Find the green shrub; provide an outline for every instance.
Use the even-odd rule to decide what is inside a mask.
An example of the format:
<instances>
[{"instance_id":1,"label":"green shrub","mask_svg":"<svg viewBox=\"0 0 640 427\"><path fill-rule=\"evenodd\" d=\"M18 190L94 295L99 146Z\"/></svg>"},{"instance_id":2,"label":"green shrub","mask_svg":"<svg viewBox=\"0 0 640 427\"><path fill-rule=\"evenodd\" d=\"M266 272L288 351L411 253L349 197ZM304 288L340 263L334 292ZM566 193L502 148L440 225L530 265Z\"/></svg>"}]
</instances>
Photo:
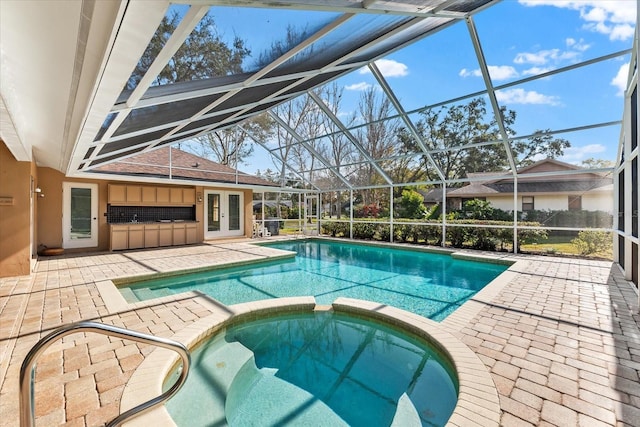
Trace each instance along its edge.
<instances>
[{"instance_id":1,"label":"green shrub","mask_svg":"<svg viewBox=\"0 0 640 427\"><path fill-rule=\"evenodd\" d=\"M412 219L419 219L424 218L427 210L424 204L424 197L416 191L411 189L403 189L401 199L399 202L398 211L402 217Z\"/></svg>"},{"instance_id":2,"label":"green shrub","mask_svg":"<svg viewBox=\"0 0 640 427\"><path fill-rule=\"evenodd\" d=\"M344 222L339 222L330 221L326 222L321 222L321 229L322 233L327 234L333 237L349 237L349 224Z\"/></svg>"},{"instance_id":3,"label":"green shrub","mask_svg":"<svg viewBox=\"0 0 640 427\"><path fill-rule=\"evenodd\" d=\"M384 241L385 242L389 242L390 240L390 225L388 224L376 224L376 232L374 236L376 240Z\"/></svg>"},{"instance_id":4,"label":"green shrub","mask_svg":"<svg viewBox=\"0 0 640 427\"><path fill-rule=\"evenodd\" d=\"M377 225L372 223L354 222L353 225L353 238L358 239L365 239L369 240L373 238L376 232Z\"/></svg>"},{"instance_id":5,"label":"green shrub","mask_svg":"<svg viewBox=\"0 0 640 427\"><path fill-rule=\"evenodd\" d=\"M587 230L583 230L578 233L578 237L572 240L571 242L579 251L583 255L588 255L605 251L611 247L612 243L612 237L610 232Z\"/></svg>"}]
</instances>

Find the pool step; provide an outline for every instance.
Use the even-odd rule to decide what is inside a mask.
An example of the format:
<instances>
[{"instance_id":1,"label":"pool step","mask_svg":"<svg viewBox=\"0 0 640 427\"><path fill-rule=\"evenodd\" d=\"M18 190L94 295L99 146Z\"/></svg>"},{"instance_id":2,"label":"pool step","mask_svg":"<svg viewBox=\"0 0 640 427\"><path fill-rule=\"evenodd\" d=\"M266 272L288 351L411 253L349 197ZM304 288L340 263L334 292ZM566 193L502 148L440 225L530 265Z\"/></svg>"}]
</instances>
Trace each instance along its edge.
<instances>
[{"instance_id":1,"label":"pool step","mask_svg":"<svg viewBox=\"0 0 640 427\"><path fill-rule=\"evenodd\" d=\"M271 370L256 369L253 373L245 371L236 378L229 393L226 409L228 425L233 426L274 426L279 425L318 426L320 422L323 427L340 426L349 425L324 403L316 397L302 389L273 375L277 371Z\"/></svg>"},{"instance_id":2,"label":"pool step","mask_svg":"<svg viewBox=\"0 0 640 427\"><path fill-rule=\"evenodd\" d=\"M160 297L172 295L168 288L152 288L154 289L146 288L140 288L135 290L135 295L136 301L143 301Z\"/></svg>"},{"instance_id":3,"label":"pool step","mask_svg":"<svg viewBox=\"0 0 640 427\"><path fill-rule=\"evenodd\" d=\"M205 352L197 356L203 360L202 366L206 366L198 372L191 372L184 387L190 389L190 396L195 396L199 398L189 400L186 396L179 393L166 404L172 416L178 425L191 426L226 426L225 403L232 384L239 371L246 365L255 367L253 352L248 349L238 342L224 343L220 346L222 339L212 344Z\"/></svg>"}]
</instances>

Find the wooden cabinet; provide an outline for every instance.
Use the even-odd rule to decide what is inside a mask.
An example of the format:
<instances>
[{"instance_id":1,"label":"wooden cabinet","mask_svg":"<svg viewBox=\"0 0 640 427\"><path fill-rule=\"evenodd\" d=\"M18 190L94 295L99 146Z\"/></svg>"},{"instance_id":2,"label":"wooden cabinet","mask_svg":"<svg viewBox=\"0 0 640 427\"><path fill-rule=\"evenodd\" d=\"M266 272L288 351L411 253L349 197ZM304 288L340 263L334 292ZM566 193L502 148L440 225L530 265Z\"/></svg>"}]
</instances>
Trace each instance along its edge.
<instances>
[{"instance_id":1,"label":"wooden cabinet","mask_svg":"<svg viewBox=\"0 0 640 427\"><path fill-rule=\"evenodd\" d=\"M157 187L156 190L156 203L159 205L166 205L170 203L170 194L169 190L171 190L167 187Z\"/></svg>"},{"instance_id":2,"label":"wooden cabinet","mask_svg":"<svg viewBox=\"0 0 640 427\"><path fill-rule=\"evenodd\" d=\"M173 245L182 245L186 244L186 229L185 224L174 224L173 227Z\"/></svg>"},{"instance_id":3,"label":"wooden cabinet","mask_svg":"<svg viewBox=\"0 0 640 427\"><path fill-rule=\"evenodd\" d=\"M197 243L197 224L193 223L187 223L186 225L185 223L186 244L193 244Z\"/></svg>"},{"instance_id":4,"label":"wooden cabinet","mask_svg":"<svg viewBox=\"0 0 640 427\"><path fill-rule=\"evenodd\" d=\"M148 248L159 247L159 224L144 224L144 246Z\"/></svg>"},{"instance_id":5,"label":"wooden cabinet","mask_svg":"<svg viewBox=\"0 0 640 427\"><path fill-rule=\"evenodd\" d=\"M196 204L196 194L194 188L174 187L162 187L137 185L108 184L108 203L116 205L127 206L188 206Z\"/></svg>"},{"instance_id":6,"label":"wooden cabinet","mask_svg":"<svg viewBox=\"0 0 640 427\"><path fill-rule=\"evenodd\" d=\"M156 187L143 186L142 189L142 203L145 204L154 204L157 202L156 195L156 191L157 191Z\"/></svg>"},{"instance_id":7,"label":"wooden cabinet","mask_svg":"<svg viewBox=\"0 0 640 427\"><path fill-rule=\"evenodd\" d=\"M117 224L111 224L110 250L121 250L173 246L197 243L197 223L187 222L189 223L157 223L141 224L137 223Z\"/></svg>"},{"instance_id":8,"label":"wooden cabinet","mask_svg":"<svg viewBox=\"0 0 640 427\"><path fill-rule=\"evenodd\" d=\"M171 246L173 243L173 224L159 224L159 239L158 246Z\"/></svg>"},{"instance_id":9,"label":"wooden cabinet","mask_svg":"<svg viewBox=\"0 0 640 427\"><path fill-rule=\"evenodd\" d=\"M110 250L123 250L128 249L128 225L111 225L111 231Z\"/></svg>"},{"instance_id":10,"label":"wooden cabinet","mask_svg":"<svg viewBox=\"0 0 640 427\"><path fill-rule=\"evenodd\" d=\"M183 189L181 188L170 188L170 203L173 204L182 204L183 202Z\"/></svg>"},{"instance_id":11,"label":"wooden cabinet","mask_svg":"<svg viewBox=\"0 0 640 427\"><path fill-rule=\"evenodd\" d=\"M142 190L140 186L132 185L126 185L126 200L127 204L136 205L140 204L142 200Z\"/></svg>"},{"instance_id":12,"label":"wooden cabinet","mask_svg":"<svg viewBox=\"0 0 640 427\"><path fill-rule=\"evenodd\" d=\"M126 185L108 184L108 203L126 203Z\"/></svg>"},{"instance_id":13,"label":"wooden cabinet","mask_svg":"<svg viewBox=\"0 0 640 427\"><path fill-rule=\"evenodd\" d=\"M196 202L196 198L195 189L191 188L183 188L183 198L182 202L187 205L194 205Z\"/></svg>"},{"instance_id":14,"label":"wooden cabinet","mask_svg":"<svg viewBox=\"0 0 640 427\"><path fill-rule=\"evenodd\" d=\"M128 236L128 245L129 245L128 249L137 249L145 247L144 232L144 225L140 224L141 225L129 225Z\"/></svg>"}]
</instances>

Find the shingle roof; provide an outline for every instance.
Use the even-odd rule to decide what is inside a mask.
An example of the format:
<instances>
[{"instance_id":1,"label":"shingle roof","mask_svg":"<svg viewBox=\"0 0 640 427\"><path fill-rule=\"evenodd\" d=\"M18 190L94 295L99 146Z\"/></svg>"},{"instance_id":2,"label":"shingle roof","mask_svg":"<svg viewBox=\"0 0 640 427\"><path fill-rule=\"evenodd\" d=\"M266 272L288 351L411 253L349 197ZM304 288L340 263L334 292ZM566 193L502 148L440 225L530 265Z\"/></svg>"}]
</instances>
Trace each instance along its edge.
<instances>
[{"instance_id":1,"label":"shingle roof","mask_svg":"<svg viewBox=\"0 0 640 427\"><path fill-rule=\"evenodd\" d=\"M589 180L543 181L518 183L518 193L559 193L580 192L582 193L604 187L608 187L612 186L612 179L593 179ZM494 183L480 184L476 183L456 189L447 194L450 197L462 197L499 194L502 193L513 193L515 185L511 182L502 182L500 183Z\"/></svg>"},{"instance_id":2,"label":"shingle roof","mask_svg":"<svg viewBox=\"0 0 640 427\"><path fill-rule=\"evenodd\" d=\"M112 163L93 169L93 172L134 176L148 176L168 179L170 174L169 163L169 150L171 150L171 174L173 178L220 183L228 183L250 185L278 187L277 184L232 168L175 148L166 147L136 155L118 162Z\"/></svg>"},{"instance_id":3,"label":"shingle roof","mask_svg":"<svg viewBox=\"0 0 640 427\"><path fill-rule=\"evenodd\" d=\"M612 190L613 178L600 173L589 171L578 166L551 159L544 159L519 170L518 185L519 194L532 193L565 193L578 192L582 193L595 190ZM447 197L479 197L500 194L513 193L514 185L512 176L505 172L482 172L480 173L469 173L467 177L475 180L459 188L447 188ZM438 189L433 189L427 192L422 192L425 202L442 202L442 191ZM527 174L551 172L573 171L584 170L584 173L575 173L568 175L559 175L551 177L543 177L539 176L527 177ZM504 178L495 178L499 176L504 173Z\"/></svg>"}]
</instances>

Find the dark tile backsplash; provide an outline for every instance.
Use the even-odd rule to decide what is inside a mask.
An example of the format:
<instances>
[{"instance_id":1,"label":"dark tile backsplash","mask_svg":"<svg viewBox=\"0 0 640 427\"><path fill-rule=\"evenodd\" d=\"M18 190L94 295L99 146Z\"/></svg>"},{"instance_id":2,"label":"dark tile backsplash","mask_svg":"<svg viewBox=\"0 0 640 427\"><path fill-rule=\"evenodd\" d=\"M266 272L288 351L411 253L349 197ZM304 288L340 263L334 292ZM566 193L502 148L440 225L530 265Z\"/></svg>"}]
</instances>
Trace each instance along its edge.
<instances>
[{"instance_id":1,"label":"dark tile backsplash","mask_svg":"<svg viewBox=\"0 0 640 427\"><path fill-rule=\"evenodd\" d=\"M171 220L196 221L195 206L187 207L157 207L135 206L114 206L107 204L107 223L128 223L135 219L139 222L151 222L163 220Z\"/></svg>"}]
</instances>

